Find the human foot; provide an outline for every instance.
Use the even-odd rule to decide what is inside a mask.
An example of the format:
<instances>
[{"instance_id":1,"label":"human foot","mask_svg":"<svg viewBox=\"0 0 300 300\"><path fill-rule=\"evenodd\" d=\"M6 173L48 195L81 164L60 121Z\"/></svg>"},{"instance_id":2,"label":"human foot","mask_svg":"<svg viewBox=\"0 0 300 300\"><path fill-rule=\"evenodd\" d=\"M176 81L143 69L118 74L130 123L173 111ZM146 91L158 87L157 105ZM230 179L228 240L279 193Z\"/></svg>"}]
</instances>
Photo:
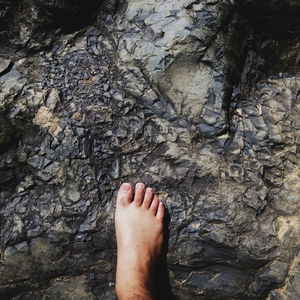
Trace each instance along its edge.
<instances>
[{"instance_id":1,"label":"human foot","mask_svg":"<svg viewBox=\"0 0 300 300\"><path fill-rule=\"evenodd\" d=\"M153 281L153 275L156 263L160 255L163 241L163 228L164 208L163 204L159 201L157 196L151 188L147 188L143 183L138 183L133 192L133 187L128 183L123 183L118 192L115 216L115 223L117 243L118 250L117 255L116 290L119 300L126 300L132 299L141 300L148 300L152 299L151 293Z\"/></svg>"}]
</instances>

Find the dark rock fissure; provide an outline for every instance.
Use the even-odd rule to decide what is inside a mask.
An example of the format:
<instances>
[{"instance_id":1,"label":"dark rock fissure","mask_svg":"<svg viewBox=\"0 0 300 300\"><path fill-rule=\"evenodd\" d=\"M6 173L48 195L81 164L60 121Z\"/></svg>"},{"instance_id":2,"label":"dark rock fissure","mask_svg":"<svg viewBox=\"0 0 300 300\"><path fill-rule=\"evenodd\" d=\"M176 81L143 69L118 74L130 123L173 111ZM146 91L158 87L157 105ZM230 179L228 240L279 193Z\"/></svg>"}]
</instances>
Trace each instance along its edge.
<instances>
[{"instance_id":1,"label":"dark rock fissure","mask_svg":"<svg viewBox=\"0 0 300 300\"><path fill-rule=\"evenodd\" d=\"M299 45L300 21L299 17L300 9L300 3L290 1L244 1L239 1L236 10L240 20L238 24L240 26L237 30L243 31L243 39L248 42L245 48L247 54L252 53L252 70L248 70L248 76L244 79L251 88L261 81L270 78L282 78L296 76L299 71L300 64L297 48Z\"/></svg>"}]
</instances>

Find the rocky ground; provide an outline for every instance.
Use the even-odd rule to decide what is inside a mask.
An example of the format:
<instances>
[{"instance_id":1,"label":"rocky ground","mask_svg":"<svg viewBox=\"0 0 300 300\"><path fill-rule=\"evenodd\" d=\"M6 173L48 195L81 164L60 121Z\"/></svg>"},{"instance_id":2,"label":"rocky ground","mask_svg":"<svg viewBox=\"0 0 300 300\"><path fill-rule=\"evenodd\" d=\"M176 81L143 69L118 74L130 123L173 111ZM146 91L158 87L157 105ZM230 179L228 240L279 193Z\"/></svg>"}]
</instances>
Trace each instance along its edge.
<instances>
[{"instance_id":1,"label":"rocky ground","mask_svg":"<svg viewBox=\"0 0 300 300\"><path fill-rule=\"evenodd\" d=\"M147 0L143 1L129 0L78 1L0 0L0 277L0 298L17 300L52 299L114 299L115 243L113 220L116 193L121 182L144 182L154 188L168 209L168 240L165 262L161 267L161 286L157 287L161 299L171 299L170 290L179 299L242 299L295 300L300 298L300 254L299 249L300 219L300 156L298 152L300 141L300 88L299 63L300 1L210 0Z\"/></svg>"}]
</instances>

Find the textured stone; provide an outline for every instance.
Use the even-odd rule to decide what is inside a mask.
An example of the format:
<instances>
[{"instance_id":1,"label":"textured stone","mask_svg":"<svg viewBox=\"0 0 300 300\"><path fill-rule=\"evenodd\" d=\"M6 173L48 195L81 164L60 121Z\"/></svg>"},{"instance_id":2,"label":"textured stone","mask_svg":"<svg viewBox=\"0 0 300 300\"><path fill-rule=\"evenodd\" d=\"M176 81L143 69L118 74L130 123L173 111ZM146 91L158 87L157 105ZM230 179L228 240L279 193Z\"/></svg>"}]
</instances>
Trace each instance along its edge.
<instances>
[{"instance_id":1,"label":"textured stone","mask_svg":"<svg viewBox=\"0 0 300 300\"><path fill-rule=\"evenodd\" d=\"M1 36L6 43L0 43L0 250L0 299L115 299L114 284L116 250L113 221L116 192L121 183L142 181L153 187L168 210L168 249L164 262L167 269L158 271L158 299L171 300L170 287L177 299L299 299L300 178L299 133L300 126L299 27L296 17L300 11L298 1L211 0L147 1L94 1L88 6L77 1L0 0Z\"/></svg>"},{"instance_id":2,"label":"textured stone","mask_svg":"<svg viewBox=\"0 0 300 300\"><path fill-rule=\"evenodd\" d=\"M7 73L7 71L11 65L11 61L7 59L0 58L0 76L3 75L6 71Z\"/></svg>"}]
</instances>

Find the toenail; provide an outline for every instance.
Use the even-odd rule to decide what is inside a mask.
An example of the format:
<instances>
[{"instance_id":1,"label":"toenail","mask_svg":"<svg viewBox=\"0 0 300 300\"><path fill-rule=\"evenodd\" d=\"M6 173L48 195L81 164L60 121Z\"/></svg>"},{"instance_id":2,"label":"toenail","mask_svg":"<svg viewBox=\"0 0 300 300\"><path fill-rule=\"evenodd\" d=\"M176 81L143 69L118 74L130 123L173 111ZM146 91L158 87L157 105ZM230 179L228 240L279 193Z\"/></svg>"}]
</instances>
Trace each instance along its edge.
<instances>
[{"instance_id":1,"label":"toenail","mask_svg":"<svg viewBox=\"0 0 300 300\"><path fill-rule=\"evenodd\" d=\"M152 188L150 188L148 187L146 191L147 193L151 193L152 192Z\"/></svg>"},{"instance_id":2,"label":"toenail","mask_svg":"<svg viewBox=\"0 0 300 300\"><path fill-rule=\"evenodd\" d=\"M124 183L122 184L120 189L123 191L130 191L131 187L132 186L128 183Z\"/></svg>"},{"instance_id":3,"label":"toenail","mask_svg":"<svg viewBox=\"0 0 300 300\"><path fill-rule=\"evenodd\" d=\"M143 189L144 187L144 183L137 183L136 187L139 188Z\"/></svg>"}]
</instances>

